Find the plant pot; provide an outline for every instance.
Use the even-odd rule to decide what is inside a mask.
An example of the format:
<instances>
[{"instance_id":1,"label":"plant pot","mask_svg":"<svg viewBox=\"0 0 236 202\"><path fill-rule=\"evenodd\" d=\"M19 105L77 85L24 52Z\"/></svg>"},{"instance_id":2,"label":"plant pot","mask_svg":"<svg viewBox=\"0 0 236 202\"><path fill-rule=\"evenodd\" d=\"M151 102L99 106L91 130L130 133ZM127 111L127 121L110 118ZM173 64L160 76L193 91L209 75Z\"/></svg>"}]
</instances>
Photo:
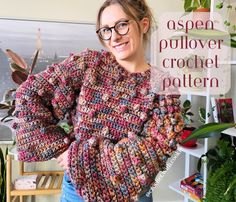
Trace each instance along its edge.
<instances>
[{"instance_id":1,"label":"plant pot","mask_svg":"<svg viewBox=\"0 0 236 202\"><path fill-rule=\"evenodd\" d=\"M196 8L198 9L194 10L194 12L210 12L210 8Z\"/></svg>"},{"instance_id":2,"label":"plant pot","mask_svg":"<svg viewBox=\"0 0 236 202\"><path fill-rule=\"evenodd\" d=\"M194 23L196 23L198 21L202 21L203 23L202 29L203 28L205 27L208 20L210 20L210 9L208 8L199 8L194 11L193 12L192 18ZM198 28L200 27L199 25Z\"/></svg>"},{"instance_id":3,"label":"plant pot","mask_svg":"<svg viewBox=\"0 0 236 202\"><path fill-rule=\"evenodd\" d=\"M191 136L191 133L196 129L193 127L186 127L185 129L184 127L181 137L182 140L186 139L190 134ZM197 140L191 140L185 143L186 144L181 144L182 146L187 147L196 147L197 145Z\"/></svg>"}]
</instances>

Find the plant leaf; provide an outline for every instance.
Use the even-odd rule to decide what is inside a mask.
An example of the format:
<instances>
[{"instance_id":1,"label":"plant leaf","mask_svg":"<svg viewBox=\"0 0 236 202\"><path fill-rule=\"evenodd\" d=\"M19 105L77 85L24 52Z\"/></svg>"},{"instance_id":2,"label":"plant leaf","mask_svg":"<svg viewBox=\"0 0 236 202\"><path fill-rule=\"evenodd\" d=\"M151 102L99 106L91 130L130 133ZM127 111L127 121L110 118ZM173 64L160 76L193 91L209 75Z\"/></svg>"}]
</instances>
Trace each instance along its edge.
<instances>
[{"instance_id":1,"label":"plant leaf","mask_svg":"<svg viewBox=\"0 0 236 202\"><path fill-rule=\"evenodd\" d=\"M183 144L189 141L189 140L202 138L206 138L214 136L218 134L224 130L228 128L236 126L236 123L209 123L201 126L197 129L193 131L191 135L182 141L182 145Z\"/></svg>"},{"instance_id":2,"label":"plant leaf","mask_svg":"<svg viewBox=\"0 0 236 202\"><path fill-rule=\"evenodd\" d=\"M197 0L193 0L193 7L199 8L200 6L199 1Z\"/></svg>"},{"instance_id":3,"label":"plant leaf","mask_svg":"<svg viewBox=\"0 0 236 202\"><path fill-rule=\"evenodd\" d=\"M192 3L192 0L185 0L184 3L184 9L186 12L188 8L191 7Z\"/></svg>"},{"instance_id":4,"label":"plant leaf","mask_svg":"<svg viewBox=\"0 0 236 202\"><path fill-rule=\"evenodd\" d=\"M0 109L9 109L11 107L7 104L4 104L0 103Z\"/></svg>"},{"instance_id":5,"label":"plant leaf","mask_svg":"<svg viewBox=\"0 0 236 202\"><path fill-rule=\"evenodd\" d=\"M236 48L236 41L233 39L231 39L231 43L230 44L232 48Z\"/></svg>"},{"instance_id":6,"label":"plant leaf","mask_svg":"<svg viewBox=\"0 0 236 202\"><path fill-rule=\"evenodd\" d=\"M189 7L184 11L188 12L191 12L196 10L198 8L195 6L191 7Z\"/></svg>"},{"instance_id":7,"label":"plant leaf","mask_svg":"<svg viewBox=\"0 0 236 202\"><path fill-rule=\"evenodd\" d=\"M190 116L194 116L195 115L191 112L187 112L186 115Z\"/></svg>"},{"instance_id":8,"label":"plant leaf","mask_svg":"<svg viewBox=\"0 0 236 202\"><path fill-rule=\"evenodd\" d=\"M28 74L28 71L25 69L21 67L14 62L10 64L12 71L16 71L17 70Z\"/></svg>"},{"instance_id":9,"label":"plant leaf","mask_svg":"<svg viewBox=\"0 0 236 202\"><path fill-rule=\"evenodd\" d=\"M10 49L6 49L6 54L19 66L24 69L27 69L27 64L22 57L21 57L11 50Z\"/></svg>"},{"instance_id":10,"label":"plant leaf","mask_svg":"<svg viewBox=\"0 0 236 202\"><path fill-rule=\"evenodd\" d=\"M27 74L19 71L15 71L11 73L13 74L11 75L14 82L20 85L21 84L25 81L27 80L28 76Z\"/></svg>"},{"instance_id":11,"label":"plant leaf","mask_svg":"<svg viewBox=\"0 0 236 202\"><path fill-rule=\"evenodd\" d=\"M39 52L39 50L37 50L34 57L31 67L29 71L29 75L30 74L34 71L33 70L35 67L37 60Z\"/></svg>"},{"instance_id":12,"label":"plant leaf","mask_svg":"<svg viewBox=\"0 0 236 202\"><path fill-rule=\"evenodd\" d=\"M224 194L225 195L227 195L230 190L236 187L236 175L235 175L232 180L231 180L229 185L227 189Z\"/></svg>"},{"instance_id":13,"label":"plant leaf","mask_svg":"<svg viewBox=\"0 0 236 202\"><path fill-rule=\"evenodd\" d=\"M218 9L222 9L223 7L223 2L221 2L217 4L216 7Z\"/></svg>"},{"instance_id":14,"label":"plant leaf","mask_svg":"<svg viewBox=\"0 0 236 202\"><path fill-rule=\"evenodd\" d=\"M185 100L184 104L183 102L183 107L186 108L191 108L191 102L189 100Z\"/></svg>"},{"instance_id":15,"label":"plant leaf","mask_svg":"<svg viewBox=\"0 0 236 202\"><path fill-rule=\"evenodd\" d=\"M7 103L11 104L12 100L14 100L15 99L13 95L15 93L16 89L10 89L6 91L3 96L3 100L6 104Z\"/></svg>"}]
</instances>

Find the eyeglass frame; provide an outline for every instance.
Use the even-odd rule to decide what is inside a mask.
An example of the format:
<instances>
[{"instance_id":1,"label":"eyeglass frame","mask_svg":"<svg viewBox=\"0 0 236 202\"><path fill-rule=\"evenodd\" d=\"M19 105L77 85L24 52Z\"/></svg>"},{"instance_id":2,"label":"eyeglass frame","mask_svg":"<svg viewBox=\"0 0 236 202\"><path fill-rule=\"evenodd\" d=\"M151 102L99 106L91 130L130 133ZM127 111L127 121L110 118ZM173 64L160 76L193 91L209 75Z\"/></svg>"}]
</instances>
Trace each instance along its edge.
<instances>
[{"instance_id":1,"label":"eyeglass frame","mask_svg":"<svg viewBox=\"0 0 236 202\"><path fill-rule=\"evenodd\" d=\"M120 20L117 22L116 22L114 26L110 27L102 27L97 30L96 31L96 32L100 39L105 40L103 41L107 41L111 39L112 35L112 30L113 28L115 32L121 36L123 36L127 34L128 34L129 30L129 26L128 28L126 33L125 34L121 34L117 31L115 27L119 24L119 23L124 22L128 23L128 26L130 21L133 21L130 19L126 19L128 20L123 19L125 20ZM102 29L104 28L109 29L109 30L111 34L109 38L107 39L102 38L100 34L99 33L101 29Z\"/></svg>"}]
</instances>

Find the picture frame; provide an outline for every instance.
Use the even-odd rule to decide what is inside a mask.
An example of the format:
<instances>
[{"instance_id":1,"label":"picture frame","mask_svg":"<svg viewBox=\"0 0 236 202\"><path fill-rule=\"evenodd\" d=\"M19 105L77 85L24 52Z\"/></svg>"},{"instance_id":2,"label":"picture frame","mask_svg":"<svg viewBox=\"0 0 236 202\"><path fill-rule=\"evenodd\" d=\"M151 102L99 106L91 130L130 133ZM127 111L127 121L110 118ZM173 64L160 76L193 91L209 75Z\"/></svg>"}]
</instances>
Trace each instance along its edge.
<instances>
[{"instance_id":1,"label":"picture frame","mask_svg":"<svg viewBox=\"0 0 236 202\"><path fill-rule=\"evenodd\" d=\"M72 53L78 53L87 48L97 50L105 49L104 48L99 41L96 32L96 27L94 23L78 22L79 23L71 22L45 21L33 20L0 18L0 80L1 84L0 93L0 100L1 100L6 89L14 88L15 84L9 79L11 72L9 65L9 60L5 53L5 49L10 49L15 52L26 60L27 64L31 64L33 55L38 48L40 50L37 65L34 70L35 73L42 71L49 65L53 63L57 63L65 59Z\"/></svg>"}]
</instances>

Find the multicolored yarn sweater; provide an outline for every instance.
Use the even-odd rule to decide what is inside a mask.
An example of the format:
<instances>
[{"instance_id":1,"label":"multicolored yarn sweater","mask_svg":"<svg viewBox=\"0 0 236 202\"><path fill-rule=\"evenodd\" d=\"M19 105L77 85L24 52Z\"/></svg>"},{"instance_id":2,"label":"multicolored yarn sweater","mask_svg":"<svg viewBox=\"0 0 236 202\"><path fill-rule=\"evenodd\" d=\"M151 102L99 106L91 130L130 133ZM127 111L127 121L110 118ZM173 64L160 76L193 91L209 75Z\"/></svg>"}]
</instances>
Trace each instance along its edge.
<instances>
[{"instance_id":1,"label":"multicolored yarn sweater","mask_svg":"<svg viewBox=\"0 0 236 202\"><path fill-rule=\"evenodd\" d=\"M16 136L19 160L24 161L45 161L57 156L69 148L68 162L69 166L69 175L78 193L86 201L120 201L136 201L138 196L146 192L153 183L158 172L164 169L167 158L176 150L176 145L179 139L183 124L180 113L180 103L178 95L162 95L151 91L150 84L150 70L142 73L130 73L120 66L109 52L104 51L100 52L87 50L80 54L71 56L60 64L54 64L41 73L29 77L27 81L20 86L16 95L16 115L18 119L16 126ZM73 132L69 136L57 125L58 121L63 119L67 113L71 116L74 128Z\"/></svg>"}]
</instances>

